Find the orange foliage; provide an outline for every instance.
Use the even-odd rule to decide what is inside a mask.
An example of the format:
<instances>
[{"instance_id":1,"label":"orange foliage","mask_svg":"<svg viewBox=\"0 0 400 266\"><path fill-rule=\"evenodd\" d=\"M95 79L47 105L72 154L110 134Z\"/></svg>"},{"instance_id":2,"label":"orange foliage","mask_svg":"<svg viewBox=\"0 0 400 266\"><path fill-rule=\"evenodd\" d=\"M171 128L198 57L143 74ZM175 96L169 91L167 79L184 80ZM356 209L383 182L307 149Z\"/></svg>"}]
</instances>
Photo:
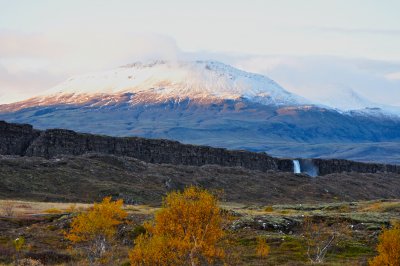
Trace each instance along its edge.
<instances>
[{"instance_id":1,"label":"orange foliage","mask_svg":"<svg viewBox=\"0 0 400 266\"><path fill-rule=\"evenodd\" d=\"M379 238L379 243L377 247L377 251L380 254L368 262L370 266L396 266L400 265L400 223L399 221L394 224L393 229L384 229Z\"/></svg>"},{"instance_id":2,"label":"orange foliage","mask_svg":"<svg viewBox=\"0 0 400 266\"><path fill-rule=\"evenodd\" d=\"M132 265L151 265L158 266L179 265L183 264L182 258L178 256L181 256L176 251L180 244L181 243L177 243L177 239L172 239L167 237L154 235L152 237L148 234L142 234L137 237L135 241L135 246L129 255Z\"/></svg>"},{"instance_id":3,"label":"orange foliage","mask_svg":"<svg viewBox=\"0 0 400 266\"><path fill-rule=\"evenodd\" d=\"M265 239L261 237L259 237L257 238L257 242L256 255L259 257L264 258L268 256L270 251L270 246L267 244Z\"/></svg>"},{"instance_id":4,"label":"orange foliage","mask_svg":"<svg viewBox=\"0 0 400 266\"><path fill-rule=\"evenodd\" d=\"M88 254L90 260L101 257L106 251L109 243L116 234L117 226L122 223L127 216L127 212L122 209L123 204L123 200L111 201L111 197L105 197L101 203L96 203L86 212L81 213L72 220L70 231L65 234L66 238L75 244L79 243L86 244L85 250Z\"/></svg>"},{"instance_id":5,"label":"orange foliage","mask_svg":"<svg viewBox=\"0 0 400 266\"><path fill-rule=\"evenodd\" d=\"M155 219L153 224L147 223L145 226L148 232L146 235L139 236L135 241L135 247L129 254L132 265L198 265L204 262L212 263L216 259L222 259L224 256L224 251L216 246L217 242L223 237L224 233L222 229L222 220L216 197L205 190L194 187L190 187L181 192L173 192L167 195L164 201L162 209L155 215Z\"/></svg>"}]
</instances>

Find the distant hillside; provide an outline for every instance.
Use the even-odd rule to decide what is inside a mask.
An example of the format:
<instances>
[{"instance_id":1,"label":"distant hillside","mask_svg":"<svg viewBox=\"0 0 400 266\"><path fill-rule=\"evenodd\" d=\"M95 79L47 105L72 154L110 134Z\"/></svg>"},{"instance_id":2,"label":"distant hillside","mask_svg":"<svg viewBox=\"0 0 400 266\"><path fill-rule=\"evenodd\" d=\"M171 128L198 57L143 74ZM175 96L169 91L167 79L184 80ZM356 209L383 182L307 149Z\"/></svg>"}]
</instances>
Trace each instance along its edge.
<instances>
[{"instance_id":1,"label":"distant hillside","mask_svg":"<svg viewBox=\"0 0 400 266\"><path fill-rule=\"evenodd\" d=\"M42 95L16 103L0 105L0 119L17 123L29 123L39 129L62 128L95 134L125 137L135 136L151 138L177 140L183 143L252 151L264 151L271 155L279 157L325 158L336 158L370 162L393 163L400 164L400 112L366 103L368 108L353 110L338 110L320 105L289 92L268 77L243 71L215 61L172 62L155 61L147 63L136 63L108 71L72 77L46 92ZM343 102L349 101L358 95L344 93L342 98Z\"/></svg>"},{"instance_id":2,"label":"distant hillside","mask_svg":"<svg viewBox=\"0 0 400 266\"><path fill-rule=\"evenodd\" d=\"M240 167L223 167L216 165L192 166L148 163L129 157L90 154L92 155L65 156L55 159L48 159L36 157L24 157L6 156L0 157L0 199L11 198L43 201L92 202L110 194L115 198L121 198L128 203L160 204L161 199L167 191L181 189L191 184L197 185L213 190L223 191L222 201L261 205L270 204L351 201L359 200L400 198L400 174L388 173L373 174L357 173L336 173L314 178L304 175L298 175L288 172L269 171L265 172L250 170Z\"/></svg>"}]
</instances>

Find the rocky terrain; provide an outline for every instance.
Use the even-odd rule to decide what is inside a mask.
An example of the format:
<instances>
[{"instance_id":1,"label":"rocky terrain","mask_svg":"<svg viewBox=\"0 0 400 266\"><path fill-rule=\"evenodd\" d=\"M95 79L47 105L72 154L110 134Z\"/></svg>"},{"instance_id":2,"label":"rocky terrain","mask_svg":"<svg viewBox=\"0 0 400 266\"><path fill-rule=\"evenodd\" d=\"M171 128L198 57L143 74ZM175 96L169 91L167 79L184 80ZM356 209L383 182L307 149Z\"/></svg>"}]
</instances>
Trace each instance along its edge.
<instances>
[{"instance_id":1,"label":"rocky terrain","mask_svg":"<svg viewBox=\"0 0 400 266\"><path fill-rule=\"evenodd\" d=\"M0 121L0 198L18 198L51 201L94 201L108 195L123 199L129 203L159 203L161 198L167 191L183 188L188 185L195 184L213 190L223 190L227 201L252 203L307 202L342 200L362 200L384 198L400 198L400 167L395 165L371 164L343 160L297 159L302 170L300 174L294 174L293 159L283 159L272 157L264 153L257 153L245 151L233 151L205 146L187 145L172 141L140 138L121 138L77 133L69 130L56 129L43 131L33 129L30 125L11 124Z\"/></svg>"},{"instance_id":2,"label":"rocky terrain","mask_svg":"<svg viewBox=\"0 0 400 266\"><path fill-rule=\"evenodd\" d=\"M65 155L81 155L91 153L107 154L132 157L150 163L164 163L178 165L187 165L200 166L209 164L214 165L235 167L239 166L247 169L264 171L271 170L289 172L293 172L293 160L275 158L263 153L229 150L205 146L187 145L178 142L166 140L149 139L133 137L129 138L121 138L77 133L71 130L55 129L42 131L36 130L29 125L12 124L0 121L0 154L7 155L30 156L49 158L53 158ZM314 167L317 174L323 175L331 173L351 172L368 173L377 173L382 172L400 173L400 166L380 164L354 162L346 160L298 159L303 169Z\"/></svg>"},{"instance_id":3,"label":"rocky terrain","mask_svg":"<svg viewBox=\"0 0 400 266\"><path fill-rule=\"evenodd\" d=\"M388 198L400 198L400 174L388 173L336 173L315 177L271 170L265 172L237 167L225 167L214 165L195 166L147 163L130 157L108 155L90 154L75 156L63 156L51 159L36 157L3 156L0 160L0 198L9 198L48 201L81 202L90 202L101 199L105 196L111 195L115 198L122 198L128 203L135 203L160 204L161 198L170 190L181 189L191 184L222 192L225 201L252 204L291 203L346 201Z\"/></svg>"}]
</instances>

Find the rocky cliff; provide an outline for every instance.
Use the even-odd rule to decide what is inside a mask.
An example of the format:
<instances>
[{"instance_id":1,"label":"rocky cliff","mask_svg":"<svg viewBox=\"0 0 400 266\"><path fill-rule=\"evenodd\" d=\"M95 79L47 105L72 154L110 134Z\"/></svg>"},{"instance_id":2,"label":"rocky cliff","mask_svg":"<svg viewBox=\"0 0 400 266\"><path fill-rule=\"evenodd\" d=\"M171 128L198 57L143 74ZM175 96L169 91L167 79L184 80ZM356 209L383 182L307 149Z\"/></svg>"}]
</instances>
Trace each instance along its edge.
<instances>
[{"instance_id":1,"label":"rocky cliff","mask_svg":"<svg viewBox=\"0 0 400 266\"><path fill-rule=\"evenodd\" d=\"M32 125L22 124L15 124L7 123L3 121L0 121L0 154L7 155L24 155L26 151L33 141L35 139L39 137L40 131L33 129Z\"/></svg>"},{"instance_id":2,"label":"rocky cliff","mask_svg":"<svg viewBox=\"0 0 400 266\"><path fill-rule=\"evenodd\" d=\"M52 158L67 155L79 155L95 153L134 157L145 162L160 164L187 165L200 166L204 165L237 166L253 170L265 171L270 170L289 172L293 172L293 163L291 159L282 159L271 157L264 153L257 153L246 151L229 150L205 146L187 145L174 141L159 139L149 139L134 137L114 137L77 133L71 130L53 129L43 131L35 130L30 125L12 124L0 120L0 154L7 155L33 156L37 157ZM320 159L300 160L302 167L314 167L315 174L324 175L331 173L351 172L351 171L363 173L389 172L400 173L400 166L392 165L362 163L345 160L324 160Z\"/></svg>"},{"instance_id":3,"label":"rocky cliff","mask_svg":"<svg viewBox=\"0 0 400 266\"><path fill-rule=\"evenodd\" d=\"M383 164L363 163L346 160L338 159L312 159L312 162L318 170L319 175L324 175L334 173L352 172L363 173L400 173L400 166L398 165Z\"/></svg>"},{"instance_id":4,"label":"rocky cliff","mask_svg":"<svg viewBox=\"0 0 400 266\"><path fill-rule=\"evenodd\" d=\"M4 155L11 155L30 156L50 158L65 155L81 155L89 153L98 153L133 157L149 163L162 163L178 165L191 165L198 166L210 164L225 166L240 166L248 169L264 171L271 170L292 171L292 161L288 159L280 159L269 156L264 153L257 153L245 151L232 151L220 148L214 148L205 146L185 145L178 142L160 139L149 139L133 137L126 137L122 138L78 133L70 130L58 129L53 129L42 131L34 130L31 125L14 124L10 124L3 121L0 124L0 152Z\"/></svg>"}]
</instances>

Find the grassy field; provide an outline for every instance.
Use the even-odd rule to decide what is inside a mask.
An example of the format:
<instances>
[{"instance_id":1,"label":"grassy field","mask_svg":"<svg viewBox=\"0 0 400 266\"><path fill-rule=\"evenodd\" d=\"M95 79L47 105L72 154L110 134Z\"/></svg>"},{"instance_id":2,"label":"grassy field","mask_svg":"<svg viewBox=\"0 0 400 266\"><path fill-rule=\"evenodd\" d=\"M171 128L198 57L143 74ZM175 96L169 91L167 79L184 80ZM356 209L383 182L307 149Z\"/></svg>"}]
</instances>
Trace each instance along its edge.
<instances>
[{"instance_id":1,"label":"grassy field","mask_svg":"<svg viewBox=\"0 0 400 266\"><path fill-rule=\"evenodd\" d=\"M230 214L226 224L226 236L221 243L227 254L226 259L227 265L312 265L307 255L307 244L303 234L302 225L306 217L310 217L315 221L331 223L344 223L351 228L351 234L331 248L327 254L325 260L321 265L367 265L368 259L374 256L377 239L382 226L387 226L391 221L400 219L400 200L377 200L373 201L343 202L324 204L302 204L259 206L225 202L221 203L221 208ZM26 240L20 256L39 260L46 265L86 265L84 258L74 250L70 248L70 243L64 239L63 232L68 229L71 219L75 214L88 208L92 204L72 203L59 203L0 200L0 265L12 265L16 254L11 241L22 236ZM151 219L158 208L146 205L125 205L125 209L129 214L127 223L120 227L110 260L109 265L127 265L128 261L127 253L132 248L134 239L141 231L143 222ZM272 250L266 258L259 258L255 253L257 240L260 236L265 238Z\"/></svg>"}]
</instances>

